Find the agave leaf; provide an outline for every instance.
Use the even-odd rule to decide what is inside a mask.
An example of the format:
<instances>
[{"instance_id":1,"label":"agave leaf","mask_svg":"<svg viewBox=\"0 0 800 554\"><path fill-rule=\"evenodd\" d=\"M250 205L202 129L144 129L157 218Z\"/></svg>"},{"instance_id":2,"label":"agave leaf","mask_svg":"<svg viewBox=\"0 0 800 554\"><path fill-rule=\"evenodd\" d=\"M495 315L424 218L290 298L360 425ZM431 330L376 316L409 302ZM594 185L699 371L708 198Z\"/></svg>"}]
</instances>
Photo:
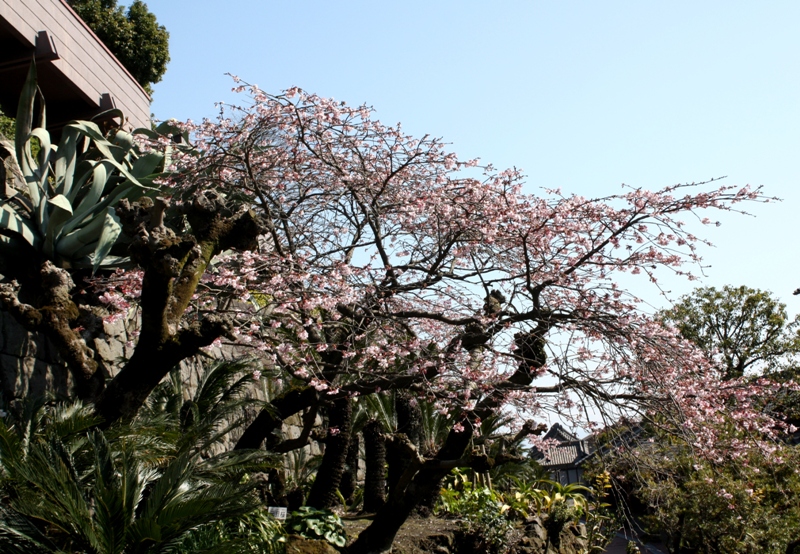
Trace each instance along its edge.
<instances>
[{"instance_id":1,"label":"agave leaf","mask_svg":"<svg viewBox=\"0 0 800 554\"><path fill-rule=\"evenodd\" d=\"M77 165L75 171L75 175L77 178L73 177L73 184L69 194L65 194L72 204L76 204L75 200L81 192L86 184L93 175L93 169L100 162L93 160L81 160Z\"/></svg>"},{"instance_id":2,"label":"agave leaf","mask_svg":"<svg viewBox=\"0 0 800 554\"><path fill-rule=\"evenodd\" d=\"M133 201L146 195L153 195L161 190L153 182L155 177L141 178L139 182L146 186L139 186L129 180L125 180L116 187L113 192L109 194L95 206L86 208L76 215L81 217L92 216L105 211L107 207L116 205L121 199L126 198Z\"/></svg>"},{"instance_id":3,"label":"agave leaf","mask_svg":"<svg viewBox=\"0 0 800 554\"><path fill-rule=\"evenodd\" d=\"M31 133L34 128L34 111L37 92L37 80L35 63L32 62L29 68L27 77L20 95L16 120L15 147L17 160L21 171L29 190L29 194L34 206L40 205L40 194L36 172L36 164L32 157L30 149L30 139Z\"/></svg>"},{"instance_id":4,"label":"agave leaf","mask_svg":"<svg viewBox=\"0 0 800 554\"><path fill-rule=\"evenodd\" d=\"M151 152L141 157L135 161L131 169L131 173L138 178L143 178L154 174L159 165L164 161L164 155L158 152Z\"/></svg>"},{"instance_id":5,"label":"agave leaf","mask_svg":"<svg viewBox=\"0 0 800 554\"><path fill-rule=\"evenodd\" d=\"M92 121L103 121L114 118L119 118L123 123L125 119L124 114L119 108L113 108L108 110L101 112L92 117Z\"/></svg>"},{"instance_id":6,"label":"agave leaf","mask_svg":"<svg viewBox=\"0 0 800 554\"><path fill-rule=\"evenodd\" d=\"M96 205L99 199L101 198L107 182L113 168L112 164L106 160L97 163L94 167L92 173L92 183L91 187L84 198L80 202L77 209L80 212L85 206L90 207Z\"/></svg>"},{"instance_id":7,"label":"agave leaf","mask_svg":"<svg viewBox=\"0 0 800 554\"><path fill-rule=\"evenodd\" d=\"M25 83L21 92L16 118L15 142L17 159L21 161L23 157L22 151L30 133L34 127L33 123L34 109L37 85L37 76L35 63L32 62L29 68Z\"/></svg>"},{"instance_id":8,"label":"agave leaf","mask_svg":"<svg viewBox=\"0 0 800 554\"><path fill-rule=\"evenodd\" d=\"M27 242L36 249L40 248L42 240L35 227L27 220L21 217L9 206L4 204L0 208L0 229L7 230L18 234Z\"/></svg>"},{"instance_id":9,"label":"agave leaf","mask_svg":"<svg viewBox=\"0 0 800 554\"><path fill-rule=\"evenodd\" d=\"M147 188L148 184L144 182L133 175L125 165L121 163L114 158L110 157L109 159L103 160L109 163L119 170L120 174L122 174L127 180L131 182L137 186Z\"/></svg>"},{"instance_id":10,"label":"agave leaf","mask_svg":"<svg viewBox=\"0 0 800 554\"><path fill-rule=\"evenodd\" d=\"M160 137L159 133L151 129L141 127L134 129L133 134L136 135L142 135L152 140L156 140Z\"/></svg>"},{"instance_id":11,"label":"agave leaf","mask_svg":"<svg viewBox=\"0 0 800 554\"><path fill-rule=\"evenodd\" d=\"M46 170L49 166L49 160L51 153L54 149L50 140L50 135L47 130L41 127L36 127L31 132L31 136L37 138L39 142L40 148L38 155L38 166Z\"/></svg>"},{"instance_id":12,"label":"agave leaf","mask_svg":"<svg viewBox=\"0 0 800 554\"><path fill-rule=\"evenodd\" d=\"M44 254L50 259L54 258L55 251L54 250L56 239L63 229L63 225L73 214L72 206L67 198L62 195L57 195L52 198L47 200L47 204L51 205L52 209L45 225L46 230L44 234L45 238L43 249Z\"/></svg>"},{"instance_id":13,"label":"agave leaf","mask_svg":"<svg viewBox=\"0 0 800 554\"><path fill-rule=\"evenodd\" d=\"M63 132L55 162L55 190L57 194L63 194L69 198L73 198L72 191L73 182L77 160L77 152L80 135L79 131L67 125Z\"/></svg>"},{"instance_id":14,"label":"agave leaf","mask_svg":"<svg viewBox=\"0 0 800 554\"><path fill-rule=\"evenodd\" d=\"M91 244L95 244L98 240L102 232L106 214L98 214L86 224L75 229L67 234L63 231L56 245L56 252L61 256L68 258L76 256L78 251ZM69 221L71 222L77 218L73 217ZM64 229L67 229L65 224Z\"/></svg>"},{"instance_id":15,"label":"agave leaf","mask_svg":"<svg viewBox=\"0 0 800 554\"><path fill-rule=\"evenodd\" d=\"M117 130L112 140L113 144L123 149L123 152L127 153L133 148L134 144L134 139L133 135L124 131ZM121 162L121 157L116 160Z\"/></svg>"},{"instance_id":16,"label":"agave leaf","mask_svg":"<svg viewBox=\"0 0 800 554\"><path fill-rule=\"evenodd\" d=\"M82 267L89 267L93 266L92 260L90 259L90 255L96 250L97 246L97 241L94 241L80 248L72 254L73 261L77 261L78 265Z\"/></svg>"},{"instance_id":17,"label":"agave leaf","mask_svg":"<svg viewBox=\"0 0 800 554\"><path fill-rule=\"evenodd\" d=\"M176 123L172 122L176 120L169 120L161 122L155 129L157 135L163 136L168 135L181 135L188 144L188 133ZM135 134L138 131L134 131Z\"/></svg>"},{"instance_id":18,"label":"agave leaf","mask_svg":"<svg viewBox=\"0 0 800 554\"><path fill-rule=\"evenodd\" d=\"M65 224L63 233L69 233L88 218L93 218L99 213L103 212L110 206L115 206L117 202L123 198L127 198L135 200L146 194L153 194L161 190L153 182L156 177L148 177L132 181L128 178L115 187L114 190L99 202L93 205L87 203L81 202L79 206L75 211L74 218ZM103 160L103 162L119 168L119 164L111 160Z\"/></svg>"},{"instance_id":19,"label":"agave leaf","mask_svg":"<svg viewBox=\"0 0 800 554\"><path fill-rule=\"evenodd\" d=\"M124 155L120 148L107 140L103 135L99 128L95 123L87 121L72 121L64 128L73 128L79 131L93 141L94 145L101 153L105 157L118 163L117 158L120 154Z\"/></svg>"},{"instance_id":20,"label":"agave leaf","mask_svg":"<svg viewBox=\"0 0 800 554\"><path fill-rule=\"evenodd\" d=\"M122 231L122 227L119 220L113 208L109 207L106 213L101 235L94 253L93 270L93 275L102 264L103 260L109 253Z\"/></svg>"},{"instance_id":21,"label":"agave leaf","mask_svg":"<svg viewBox=\"0 0 800 554\"><path fill-rule=\"evenodd\" d=\"M72 206L68 199L62 194L58 194L52 198L48 199L47 202L55 206L71 215L73 214Z\"/></svg>"},{"instance_id":22,"label":"agave leaf","mask_svg":"<svg viewBox=\"0 0 800 554\"><path fill-rule=\"evenodd\" d=\"M24 142L23 147L20 151L21 157L18 158L19 166L33 204L37 207L38 221L41 224L43 209L43 205L42 196L44 192L41 188L39 166L32 154L31 148L30 133Z\"/></svg>"},{"instance_id":23,"label":"agave leaf","mask_svg":"<svg viewBox=\"0 0 800 554\"><path fill-rule=\"evenodd\" d=\"M69 233L78 227L81 223L86 223L94 219L99 214L104 213L107 208L114 205L128 194L135 191L136 187L128 181L117 186L112 193L93 205L81 203L75 211L75 214L71 220L65 224L63 233Z\"/></svg>"},{"instance_id":24,"label":"agave leaf","mask_svg":"<svg viewBox=\"0 0 800 554\"><path fill-rule=\"evenodd\" d=\"M79 257L74 255L70 260L70 264L75 268L88 269L92 269L94 265L92 253L97 244L96 242L87 247L83 252L88 252ZM101 269L108 270L120 268L130 268L132 265L129 257L114 256L110 255L104 258Z\"/></svg>"}]
</instances>

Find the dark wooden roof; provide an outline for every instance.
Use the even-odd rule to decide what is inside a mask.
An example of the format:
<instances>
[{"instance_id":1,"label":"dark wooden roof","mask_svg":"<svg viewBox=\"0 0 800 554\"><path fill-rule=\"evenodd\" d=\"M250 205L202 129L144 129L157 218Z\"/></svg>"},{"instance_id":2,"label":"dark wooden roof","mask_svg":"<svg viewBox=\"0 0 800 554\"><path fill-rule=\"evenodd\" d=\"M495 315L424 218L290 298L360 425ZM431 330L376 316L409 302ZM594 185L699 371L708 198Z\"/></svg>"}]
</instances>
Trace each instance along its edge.
<instances>
[{"instance_id":1,"label":"dark wooden roof","mask_svg":"<svg viewBox=\"0 0 800 554\"><path fill-rule=\"evenodd\" d=\"M558 444L544 452L536 451L533 456L542 466L554 469L578 467L595 452L594 443L590 440L582 440L570 432L560 423L555 423L542 438L558 441Z\"/></svg>"},{"instance_id":2,"label":"dark wooden roof","mask_svg":"<svg viewBox=\"0 0 800 554\"><path fill-rule=\"evenodd\" d=\"M31 59L36 59L39 84L46 101L48 128L57 129L72 119L88 119L101 112L113 107L121 109L128 120L126 127L149 126L150 97L64 0L2 0L0 6L0 104L7 113L14 114Z\"/></svg>"}]
</instances>

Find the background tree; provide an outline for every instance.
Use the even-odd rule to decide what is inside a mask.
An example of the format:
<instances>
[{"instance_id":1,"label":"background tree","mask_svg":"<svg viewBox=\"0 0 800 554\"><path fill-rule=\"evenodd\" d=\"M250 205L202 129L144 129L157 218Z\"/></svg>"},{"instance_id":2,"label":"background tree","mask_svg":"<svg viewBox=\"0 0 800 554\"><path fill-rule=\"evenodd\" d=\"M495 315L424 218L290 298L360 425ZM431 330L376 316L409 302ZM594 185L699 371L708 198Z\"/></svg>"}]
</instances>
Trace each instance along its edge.
<instances>
[{"instance_id":1,"label":"background tree","mask_svg":"<svg viewBox=\"0 0 800 554\"><path fill-rule=\"evenodd\" d=\"M726 380L742 377L747 370L760 374L787 368L795 362L795 358L800 351L800 316L790 320L786 311L786 306L772 297L770 293L743 286L736 287L726 286L719 290L713 287L699 288L689 295L685 296L672 308L662 314L663 319L677 328L683 337L697 345L716 363L722 367Z\"/></svg>"},{"instance_id":2,"label":"background tree","mask_svg":"<svg viewBox=\"0 0 800 554\"><path fill-rule=\"evenodd\" d=\"M614 475L617 495L624 503L641 507L641 520L649 532L666 534L671 552L784 552L788 543L795 538L798 514L793 500L800 492L800 485L792 468L800 452L786 434L773 444L769 455L756 449L743 448L738 456L706 456L706 444L662 432L658 424L637 428L637 440L625 440L625 435L610 428L604 433L617 447L607 448L613 454L604 459L605 467ZM766 292L743 286L725 288L703 287L684 297L671 309L661 314L663 320L678 329L683 337L700 347L708 361L719 369L723 382L714 386L733 387L762 379L765 374L778 381L796 377L796 357L800 349L797 318L790 320L785 306ZM783 420L790 434L798 422L797 391L790 386L750 400L753 410L768 412ZM732 421L722 418L715 423L715 440L745 445L758 435L758 431L738 428ZM661 417L669 418L670 411L666 410ZM629 448L616 448L623 443Z\"/></svg>"},{"instance_id":3,"label":"background tree","mask_svg":"<svg viewBox=\"0 0 800 554\"><path fill-rule=\"evenodd\" d=\"M0 138L13 138L15 132L14 119L5 115L0 109Z\"/></svg>"},{"instance_id":4,"label":"background tree","mask_svg":"<svg viewBox=\"0 0 800 554\"><path fill-rule=\"evenodd\" d=\"M140 0L134 0L126 11L113 0L68 0L69 4L127 69L148 93L152 93L151 85L160 81L165 71L170 58L168 44L169 34L163 26L158 24L155 15L149 12L145 3Z\"/></svg>"},{"instance_id":5,"label":"background tree","mask_svg":"<svg viewBox=\"0 0 800 554\"><path fill-rule=\"evenodd\" d=\"M773 453L767 454L757 449L750 449L735 457L707 457L699 446L649 427L647 431L621 449L622 442L617 440L602 461L599 472L608 471L612 477L614 495L622 506L635 506L633 528L643 530L652 535L660 535L671 553L678 554L694 552L725 553L730 552L784 554L789 544L797 539L800 522L800 505L796 502L800 491L800 478L796 470L800 457L800 447L776 442ZM717 429L728 440L738 440L746 443L752 438L729 423Z\"/></svg>"}]
</instances>

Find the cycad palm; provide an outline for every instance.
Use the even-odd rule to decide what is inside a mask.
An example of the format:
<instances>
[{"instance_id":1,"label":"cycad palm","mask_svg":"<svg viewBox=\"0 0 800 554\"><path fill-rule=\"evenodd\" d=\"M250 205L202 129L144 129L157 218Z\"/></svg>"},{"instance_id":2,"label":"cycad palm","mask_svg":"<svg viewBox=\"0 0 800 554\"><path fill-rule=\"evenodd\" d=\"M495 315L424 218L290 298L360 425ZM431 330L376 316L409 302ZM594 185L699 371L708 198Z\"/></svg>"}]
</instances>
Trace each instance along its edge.
<instances>
[{"instance_id":1,"label":"cycad palm","mask_svg":"<svg viewBox=\"0 0 800 554\"><path fill-rule=\"evenodd\" d=\"M243 365L220 364L210 369L193 399L180 405L164 391L155 398L169 401L149 407L137 420L101 431L91 409L78 404L30 405L19 417L0 422L0 461L2 465L4 507L0 515L0 552L81 552L103 554L145 554L200 550L236 552L269 551L270 542L245 541L248 522L269 526L269 521L258 515L260 503L248 474L274 465L263 451L240 451L210 456L210 450L236 423L228 418L234 406L241 406L247 376L242 376Z\"/></svg>"}]
</instances>

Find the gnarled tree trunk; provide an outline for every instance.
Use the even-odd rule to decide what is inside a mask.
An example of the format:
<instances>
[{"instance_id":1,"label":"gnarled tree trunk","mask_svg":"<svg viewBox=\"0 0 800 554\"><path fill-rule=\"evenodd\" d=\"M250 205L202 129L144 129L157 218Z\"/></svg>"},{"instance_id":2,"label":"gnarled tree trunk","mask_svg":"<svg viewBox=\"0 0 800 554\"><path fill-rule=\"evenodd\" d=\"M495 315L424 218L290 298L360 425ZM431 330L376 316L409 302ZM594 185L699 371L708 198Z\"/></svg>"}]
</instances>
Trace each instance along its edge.
<instances>
[{"instance_id":1,"label":"gnarled tree trunk","mask_svg":"<svg viewBox=\"0 0 800 554\"><path fill-rule=\"evenodd\" d=\"M339 487L344 471L350 440L352 411L350 402L346 397L333 402L328 409L328 433L325 443L325 450L321 464L307 500L307 505L320 509L329 508L336 502L336 492Z\"/></svg>"},{"instance_id":2,"label":"gnarled tree trunk","mask_svg":"<svg viewBox=\"0 0 800 554\"><path fill-rule=\"evenodd\" d=\"M366 424L363 429L365 448L365 479L364 502L364 511L370 513L376 512L385 504L386 496L386 452L385 439L383 433L383 427L380 421L373 419Z\"/></svg>"},{"instance_id":3,"label":"gnarled tree trunk","mask_svg":"<svg viewBox=\"0 0 800 554\"><path fill-rule=\"evenodd\" d=\"M396 486L391 491L387 502L376 515L371 525L363 531L349 549L349 554L369 554L389 551L397 532L418 504L421 499L430 497L451 469L463 464L475 429L475 422L479 419L484 420L497 411L502 404L507 390L530 385L536 375L536 371L546 363L544 335L549 328L547 322L542 322L532 331L515 335L515 343L520 361L518 368L507 380L495 387L494 391L481 400L471 412L466 412L459 422L451 429L445 442L432 460L424 460L417 453L415 462L411 464ZM471 345L470 352L481 347L481 343L476 342Z\"/></svg>"},{"instance_id":4,"label":"gnarled tree trunk","mask_svg":"<svg viewBox=\"0 0 800 554\"><path fill-rule=\"evenodd\" d=\"M398 391L395 396L395 409L397 417L397 432L405 434L411 444L419 449L422 423L420 409L408 392ZM399 449L394 447L395 442L390 442L387 449L388 473L388 486L390 491L396 485L412 461Z\"/></svg>"},{"instance_id":5,"label":"gnarled tree trunk","mask_svg":"<svg viewBox=\"0 0 800 554\"><path fill-rule=\"evenodd\" d=\"M348 449L345 466L345 471L342 478L339 489L347 504L352 503L357 487L357 482L360 442L358 433L351 432L350 443Z\"/></svg>"}]
</instances>

